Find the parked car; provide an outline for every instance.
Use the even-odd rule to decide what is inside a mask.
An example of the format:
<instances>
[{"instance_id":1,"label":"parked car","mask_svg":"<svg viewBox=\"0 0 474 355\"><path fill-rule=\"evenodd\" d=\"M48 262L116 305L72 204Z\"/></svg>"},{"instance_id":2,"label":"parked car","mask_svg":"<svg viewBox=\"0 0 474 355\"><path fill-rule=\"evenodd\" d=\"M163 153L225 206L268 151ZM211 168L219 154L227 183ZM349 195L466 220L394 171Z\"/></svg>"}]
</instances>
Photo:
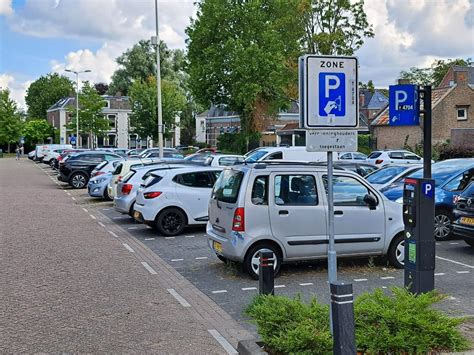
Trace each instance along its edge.
<instances>
[{"instance_id":1,"label":"parked car","mask_svg":"<svg viewBox=\"0 0 474 355\"><path fill-rule=\"evenodd\" d=\"M404 150L385 150L383 151L374 151L367 157L366 162L379 166L383 166L387 164L423 164L423 158L411 152Z\"/></svg>"},{"instance_id":2,"label":"parked car","mask_svg":"<svg viewBox=\"0 0 474 355\"><path fill-rule=\"evenodd\" d=\"M88 151L73 154L62 164L60 166L58 180L69 183L75 189L85 188L87 186L92 170L100 163L105 160L109 161L114 160L121 159L120 156L112 153L100 151Z\"/></svg>"},{"instance_id":3,"label":"parked car","mask_svg":"<svg viewBox=\"0 0 474 355\"><path fill-rule=\"evenodd\" d=\"M371 183L371 185L378 189L381 189L393 183L398 182L402 180L408 175L419 170L423 167L422 165L408 164L388 164L366 176L366 180Z\"/></svg>"},{"instance_id":4,"label":"parked car","mask_svg":"<svg viewBox=\"0 0 474 355\"><path fill-rule=\"evenodd\" d=\"M307 152L306 147L302 146L293 147L283 146L279 147L263 147L257 148L251 151L244 155L245 161L248 163L254 163L267 160L303 161L312 162L327 161L327 152ZM337 153L333 153L333 159L337 161Z\"/></svg>"},{"instance_id":5,"label":"parked car","mask_svg":"<svg viewBox=\"0 0 474 355\"><path fill-rule=\"evenodd\" d=\"M109 161L104 161L99 164L93 169L91 173L91 177L96 177L94 176L102 175L108 173L112 173L120 162L124 161L123 157L122 159L120 159Z\"/></svg>"},{"instance_id":6,"label":"parked car","mask_svg":"<svg viewBox=\"0 0 474 355\"><path fill-rule=\"evenodd\" d=\"M282 263L303 260L322 259L327 257L328 242L327 223L327 168L313 164L296 163L292 164L275 162L270 164L262 163L258 164L238 165L224 169L213 189L209 206L209 219L207 230L209 246L219 259L243 263L244 267L253 278L258 278L259 268L259 253L267 249L273 252L274 273L278 274ZM337 169L334 173L333 191L334 195L336 252L341 257L376 256L388 255L389 262L399 268L403 267L404 255L404 227L399 205L387 199L361 177L354 173Z\"/></svg>"},{"instance_id":7,"label":"parked car","mask_svg":"<svg viewBox=\"0 0 474 355\"><path fill-rule=\"evenodd\" d=\"M208 221L208 206L212 188L222 168L192 166L152 173L138 190L134 210L134 216L136 220L156 228L162 235L171 236L180 234L187 225L204 224Z\"/></svg>"},{"instance_id":8,"label":"parked car","mask_svg":"<svg viewBox=\"0 0 474 355\"><path fill-rule=\"evenodd\" d=\"M432 177L435 181L435 224L434 235L437 240L445 240L450 238L452 234L451 225L454 219L453 210L454 206L453 199L454 195L458 195L463 192L474 173L474 158L467 158L463 159L454 159L442 161L432 165ZM380 190L388 199L403 204L403 188L404 182L402 180L385 187ZM421 169L407 176L408 177L419 178L423 178L423 170Z\"/></svg>"},{"instance_id":9,"label":"parked car","mask_svg":"<svg viewBox=\"0 0 474 355\"><path fill-rule=\"evenodd\" d=\"M121 213L128 214L133 218L133 210L136 198L136 195L139 188L152 173L157 171L173 169L184 167L188 165L153 164L155 165L148 165L131 168L129 172L122 177L121 181L117 183L116 195L114 198L114 208Z\"/></svg>"},{"instance_id":10,"label":"parked car","mask_svg":"<svg viewBox=\"0 0 474 355\"><path fill-rule=\"evenodd\" d=\"M244 157L241 155L219 154L211 154L205 159L204 164L205 165L216 167L230 166L235 164L244 162Z\"/></svg>"},{"instance_id":11,"label":"parked car","mask_svg":"<svg viewBox=\"0 0 474 355\"><path fill-rule=\"evenodd\" d=\"M127 156L134 156L138 155L143 152L146 148L136 148L132 149L127 152Z\"/></svg>"},{"instance_id":12,"label":"parked car","mask_svg":"<svg viewBox=\"0 0 474 355\"><path fill-rule=\"evenodd\" d=\"M98 175L91 177L87 185L88 190L88 194L92 197L97 197L102 198L106 200L112 200L108 194L108 190L107 188L110 181L112 177L112 172L106 172L106 173Z\"/></svg>"},{"instance_id":13,"label":"parked car","mask_svg":"<svg viewBox=\"0 0 474 355\"><path fill-rule=\"evenodd\" d=\"M183 159L185 157L181 154L176 152L170 151L165 150L163 153L163 158ZM159 151L151 151L153 152L146 153L146 154L141 157L143 158L159 158L159 154L160 155Z\"/></svg>"},{"instance_id":14,"label":"parked car","mask_svg":"<svg viewBox=\"0 0 474 355\"><path fill-rule=\"evenodd\" d=\"M48 150L44 155L42 161L44 163L50 165L51 168L55 167L54 166L54 160L58 158L64 151L68 150L69 149L61 148L56 148L54 149Z\"/></svg>"},{"instance_id":15,"label":"parked car","mask_svg":"<svg viewBox=\"0 0 474 355\"><path fill-rule=\"evenodd\" d=\"M467 188L462 192L462 194L455 199L456 203L454 211L454 221L452 225L454 235L462 237L467 244L474 248L474 182L471 182Z\"/></svg>"},{"instance_id":16,"label":"parked car","mask_svg":"<svg viewBox=\"0 0 474 355\"><path fill-rule=\"evenodd\" d=\"M29 158L27 159L33 160L35 156L36 152L34 149L33 151L29 152L27 156Z\"/></svg>"},{"instance_id":17,"label":"parked car","mask_svg":"<svg viewBox=\"0 0 474 355\"><path fill-rule=\"evenodd\" d=\"M42 162L44 157L50 150L57 149L72 149L72 145L68 144L42 144L36 146L35 151L36 151L35 158L36 159L33 160Z\"/></svg>"},{"instance_id":18,"label":"parked car","mask_svg":"<svg viewBox=\"0 0 474 355\"><path fill-rule=\"evenodd\" d=\"M342 152L338 153L338 160L342 160L347 161L345 160L356 161L364 161L366 160L368 156L365 154L358 152Z\"/></svg>"},{"instance_id":19,"label":"parked car","mask_svg":"<svg viewBox=\"0 0 474 355\"><path fill-rule=\"evenodd\" d=\"M143 158L150 153L159 152L159 148L155 148L149 148L142 151L138 156L139 158ZM163 150L164 154L166 152L170 153L179 154L179 153L176 149L172 148L164 147Z\"/></svg>"},{"instance_id":20,"label":"parked car","mask_svg":"<svg viewBox=\"0 0 474 355\"><path fill-rule=\"evenodd\" d=\"M333 161L333 165L335 169L339 169L346 170L354 172L363 177L377 170L379 167L360 161L349 161L351 160L346 161ZM316 165L323 166L327 166L327 162L320 162Z\"/></svg>"},{"instance_id":21,"label":"parked car","mask_svg":"<svg viewBox=\"0 0 474 355\"><path fill-rule=\"evenodd\" d=\"M192 162L196 163L205 164L206 160L211 156L214 154L211 152L205 152L201 153L195 153L188 155L183 159L188 162Z\"/></svg>"},{"instance_id":22,"label":"parked car","mask_svg":"<svg viewBox=\"0 0 474 355\"><path fill-rule=\"evenodd\" d=\"M78 153L88 151L87 149L66 149L56 158L53 159L54 163L53 168L57 170L59 169L60 165L60 163L64 163L70 156L76 153Z\"/></svg>"}]
</instances>

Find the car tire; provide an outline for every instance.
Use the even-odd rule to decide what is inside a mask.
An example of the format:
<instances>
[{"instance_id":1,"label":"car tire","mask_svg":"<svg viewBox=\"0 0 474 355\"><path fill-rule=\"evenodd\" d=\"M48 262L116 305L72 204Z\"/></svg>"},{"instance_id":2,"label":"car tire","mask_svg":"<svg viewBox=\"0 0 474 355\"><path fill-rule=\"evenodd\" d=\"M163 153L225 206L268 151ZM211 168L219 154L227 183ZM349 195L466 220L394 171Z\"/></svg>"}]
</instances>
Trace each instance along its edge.
<instances>
[{"instance_id":1,"label":"car tire","mask_svg":"<svg viewBox=\"0 0 474 355\"><path fill-rule=\"evenodd\" d=\"M128 214L130 217L135 218L133 217L134 211L134 207L135 203L134 201L130 207Z\"/></svg>"},{"instance_id":2,"label":"car tire","mask_svg":"<svg viewBox=\"0 0 474 355\"><path fill-rule=\"evenodd\" d=\"M52 169L54 169L55 164L54 160L50 160L49 164Z\"/></svg>"},{"instance_id":3,"label":"car tire","mask_svg":"<svg viewBox=\"0 0 474 355\"><path fill-rule=\"evenodd\" d=\"M474 241L472 240L470 240L464 239L465 243L472 247L473 249L474 247Z\"/></svg>"},{"instance_id":4,"label":"car tire","mask_svg":"<svg viewBox=\"0 0 474 355\"><path fill-rule=\"evenodd\" d=\"M452 230L451 226L453 221L452 213L444 209L436 210L435 215L434 228L435 226L434 232L434 236L436 240L440 241L449 240L452 235Z\"/></svg>"},{"instance_id":5,"label":"car tire","mask_svg":"<svg viewBox=\"0 0 474 355\"><path fill-rule=\"evenodd\" d=\"M156 219L156 226L158 230L162 235L169 236L174 236L179 234L183 231L187 224L186 216L180 209L176 208L167 208L158 215Z\"/></svg>"},{"instance_id":6,"label":"car tire","mask_svg":"<svg viewBox=\"0 0 474 355\"><path fill-rule=\"evenodd\" d=\"M391 265L398 269L403 269L404 267L404 250L405 238L403 233L399 233L392 241L388 252L388 260Z\"/></svg>"},{"instance_id":7,"label":"car tire","mask_svg":"<svg viewBox=\"0 0 474 355\"><path fill-rule=\"evenodd\" d=\"M103 198L107 201L111 201L113 200L109 195L108 190L106 187L104 190Z\"/></svg>"},{"instance_id":8,"label":"car tire","mask_svg":"<svg viewBox=\"0 0 474 355\"><path fill-rule=\"evenodd\" d=\"M282 261L282 254L280 248L271 243L261 243L251 247L247 252L244 261L244 268L247 273L253 278L257 280L259 279L259 275L258 271L259 267L259 258L258 254L262 251L267 250L271 251L275 256L273 260L274 266L274 276L276 277L279 273Z\"/></svg>"},{"instance_id":9,"label":"car tire","mask_svg":"<svg viewBox=\"0 0 474 355\"><path fill-rule=\"evenodd\" d=\"M81 172L77 172L72 174L69 180L69 184L75 189L81 189L86 187L89 179L87 175L85 173Z\"/></svg>"}]
</instances>

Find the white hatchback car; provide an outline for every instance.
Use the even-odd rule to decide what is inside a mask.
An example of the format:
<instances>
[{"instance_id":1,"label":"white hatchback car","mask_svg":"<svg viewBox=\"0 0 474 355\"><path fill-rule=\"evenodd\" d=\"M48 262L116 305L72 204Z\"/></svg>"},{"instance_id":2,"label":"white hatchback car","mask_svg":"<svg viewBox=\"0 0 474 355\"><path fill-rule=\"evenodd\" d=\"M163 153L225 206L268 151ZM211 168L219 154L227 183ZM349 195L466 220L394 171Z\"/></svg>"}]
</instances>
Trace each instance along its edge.
<instances>
[{"instance_id":1,"label":"white hatchback car","mask_svg":"<svg viewBox=\"0 0 474 355\"><path fill-rule=\"evenodd\" d=\"M134 207L133 217L138 221L158 229L161 234L168 236L180 234L187 225L198 224L206 224L208 220L208 207L212 189L215 182L222 169L218 168L194 166L183 168L153 172L138 190Z\"/></svg>"},{"instance_id":2,"label":"white hatchback car","mask_svg":"<svg viewBox=\"0 0 474 355\"><path fill-rule=\"evenodd\" d=\"M367 157L366 162L380 167L389 164L423 164L423 158L409 151L403 150L385 150L383 151L374 151Z\"/></svg>"},{"instance_id":3,"label":"white hatchback car","mask_svg":"<svg viewBox=\"0 0 474 355\"><path fill-rule=\"evenodd\" d=\"M214 167L219 167L230 166L234 165L238 163L243 163L244 161L244 156L240 155L220 154L212 154L207 157L207 158L204 163L204 165L206 165Z\"/></svg>"},{"instance_id":4,"label":"white hatchback car","mask_svg":"<svg viewBox=\"0 0 474 355\"><path fill-rule=\"evenodd\" d=\"M302 260L323 259L327 257L328 245L327 218L328 204L326 192L327 186L327 168L312 164L291 164L284 162L240 165L224 169L214 187L209 206L209 220L207 227L209 246L222 261L231 260L242 263L249 274L258 279L259 263L259 253L267 248L274 253L273 263L277 274L282 263ZM388 199L357 174L342 170L335 170L333 186L334 200L334 226L337 256L344 257L377 256L387 255L390 262L396 267L403 267L404 255L404 228L400 205Z\"/></svg>"}]
</instances>

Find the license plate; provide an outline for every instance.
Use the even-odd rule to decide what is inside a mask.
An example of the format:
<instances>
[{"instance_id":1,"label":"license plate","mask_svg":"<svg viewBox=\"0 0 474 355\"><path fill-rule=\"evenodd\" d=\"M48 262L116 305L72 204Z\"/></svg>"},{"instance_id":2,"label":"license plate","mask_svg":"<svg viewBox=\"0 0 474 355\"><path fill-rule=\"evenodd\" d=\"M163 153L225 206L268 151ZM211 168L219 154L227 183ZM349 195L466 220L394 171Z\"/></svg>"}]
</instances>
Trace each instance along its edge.
<instances>
[{"instance_id":1,"label":"license plate","mask_svg":"<svg viewBox=\"0 0 474 355\"><path fill-rule=\"evenodd\" d=\"M216 252L221 253L222 253L222 244L218 242L214 241L213 242L213 248Z\"/></svg>"},{"instance_id":2,"label":"license plate","mask_svg":"<svg viewBox=\"0 0 474 355\"><path fill-rule=\"evenodd\" d=\"M463 224L474 225L474 218L466 217L461 217L460 222Z\"/></svg>"},{"instance_id":3,"label":"license plate","mask_svg":"<svg viewBox=\"0 0 474 355\"><path fill-rule=\"evenodd\" d=\"M140 212L136 211L134 211L134 215L133 215L135 219L139 219L140 217Z\"/></svg>"}]
</instances>

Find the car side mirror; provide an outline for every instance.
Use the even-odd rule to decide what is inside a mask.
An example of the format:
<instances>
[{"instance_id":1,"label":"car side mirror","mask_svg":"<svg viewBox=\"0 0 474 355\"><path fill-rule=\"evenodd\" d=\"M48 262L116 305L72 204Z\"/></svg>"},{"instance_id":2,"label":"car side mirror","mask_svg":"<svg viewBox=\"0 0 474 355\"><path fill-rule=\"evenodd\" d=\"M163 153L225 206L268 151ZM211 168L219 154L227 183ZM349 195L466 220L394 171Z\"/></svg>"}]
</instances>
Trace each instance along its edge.
<instances>
[{"instance_id":1,"label":"car side mirror","mask_svg":"<svg viewBox=\"0 0 474 355\"><path fill-rule=\"evenodd\" d=\"M377 200L373 195L367 194L364 197L363 201L369 206L369 209L373 210L376 208L377 204Z\"/></svg>"}]
</instances>

